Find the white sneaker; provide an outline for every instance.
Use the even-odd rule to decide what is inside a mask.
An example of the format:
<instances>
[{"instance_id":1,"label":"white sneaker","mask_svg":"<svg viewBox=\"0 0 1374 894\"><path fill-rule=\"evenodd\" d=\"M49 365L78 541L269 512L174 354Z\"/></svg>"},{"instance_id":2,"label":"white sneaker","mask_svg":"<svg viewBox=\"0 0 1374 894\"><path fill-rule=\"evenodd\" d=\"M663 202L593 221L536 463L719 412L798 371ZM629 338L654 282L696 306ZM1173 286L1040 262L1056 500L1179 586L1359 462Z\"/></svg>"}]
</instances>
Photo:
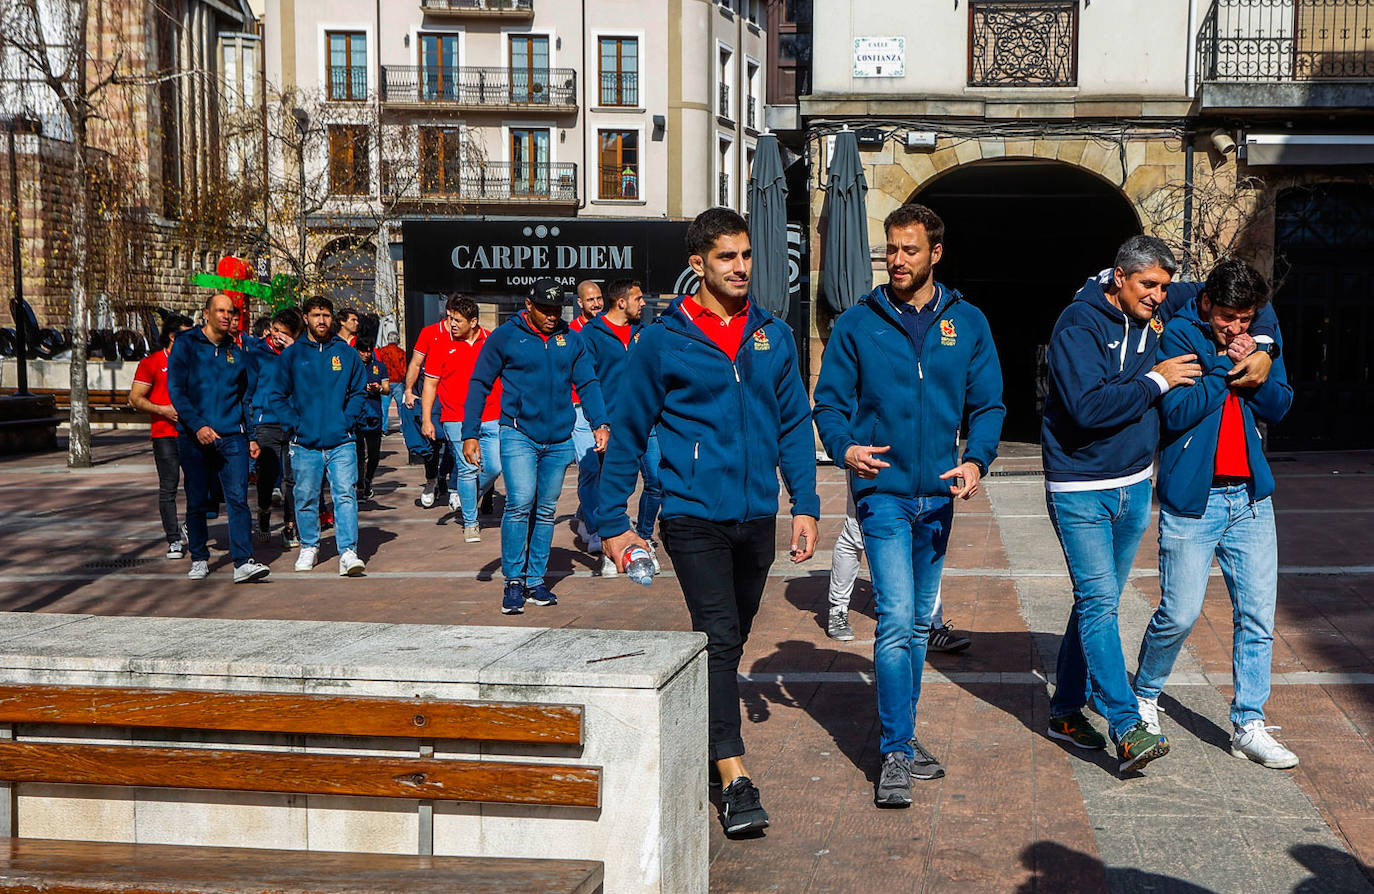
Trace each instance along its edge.
<instances>
[{"instance_id":1,"label":"white sneaker","mask_svg":"<svg viewBox=\"0 0 1374 894\"><path fill-rule=\"evenodd\" d=\"M183 541L175 541L168 544L168 548L166 554L167 559L179 560L185 557L184 546Z\"/></svg>"},{"instance_id":2,"label":"white sneaker","mask_svg":"<svg viewBox=\"0 0 1374 894\"><path fill-rule=\"evenodd\" d=\"M600 571L600 577L617 577L618 571L615 561L608 555L603 553Z\"/></svg>"},{"instance_id":3,"label":"white sneaker","mask_svg":"<svg viewBox=\"0 0 1374 894\"><path fill-rule=\"evenodd\" d=\"M317 547L302 546L300 550L294 566L295 572L308 572L312 570L316 561L317 551Z\"/></svg>"},{"instance_id":4,"label":"white sneaker","mask_svg":"<svg viewBox=\"0 0 1374 894\"><path fill-rule=\"evenodd\" d=\"M480 526L475 524L464 526L464 542L471 543L481 542Z\"/></svg>"},{"instance_id":5,"label":"white sneaker","mask_svg":"<svg viewBox=\"0 0 1374 894\"><path fill-rule=\"evenodd\" d=\"M189 580L201 580L209 576L209 571L208 560L193 560L187 576Z\"/></svg>"},{"instance_id":6,"label":"white sneaker","mask_svg":"<svg viewBox=\"0 0 1374 894\"><path fill-rule=\"evenodd\" d=\"M249 561L235 567L232 581L236 584L264 578L270 573L270 567L250 559Z\"/></svg>"},{"instance_id":7,"label":"white sneaker","mask_svg":"<svg viewBox=\"0 0 1374 894\"><path fill-rule=\"evenodd\" d=\"M450 492L448 498L448 505L450 510L457 512L460 508L460 503L458 494L454 492Z\"/></svg>"},{"instance_id":8,"label":"white sneaker","mask_svg":"<svg viewBox=\"0 0 1374 894\"><path fill-rule=\"evenodd\" d=\"M655 575L661 573L661 566L657 551L657 545L651 536L650 538L645 538L652 563L653 569Z\"/></svg>"},{"instance_id":9,"label":"white sneaker","mask_svg":"<svg viewBox=\"0 0 1374 894\"><path fill-rule=\"evenodd\" d=\"M366 567L365 563L358 556L353 550L346 550L340 555L339 562L339 576L354 577L362 575Z\"/></svg>"},{"instance_id":10,"label":"white sneaker","mask_svg":"<svg viewBox=\"0 0 1374 894\"><path fill-rule=\"evenodd\" d=\"M1279 769L1288 769L1298 765L1299 759L1294 753L1276 740L1269 732L1281 729L1276 726L1265 726L1264 719L1255 719L1236 727L1231 740L1231 754L1238 758L1252 760L1268 768Z\"/></svg>"},{"instance_id":11,"label":"white sneaker","mask_svg":"<svg viewBox=\"0 0 1374 894\"><path fill-rule=\"evenodd\" d=\"M420 499L421 505L425 508L430 508L434 505L435 499L435 495L436 481L431 479L425 482Z\"/></svg>"},{"instance_id":12,"label":"white sneaker","mask_svg":"<svg viewBox=\"0 0 1374 894\"><path fill-rule=\"evenodd\" d=\"M1153 735L1161 735L1161 728L1159 723L1157 698L1146 698L1137 696L1138 712L1147 729Z\"/></svg>"}]
</instances>

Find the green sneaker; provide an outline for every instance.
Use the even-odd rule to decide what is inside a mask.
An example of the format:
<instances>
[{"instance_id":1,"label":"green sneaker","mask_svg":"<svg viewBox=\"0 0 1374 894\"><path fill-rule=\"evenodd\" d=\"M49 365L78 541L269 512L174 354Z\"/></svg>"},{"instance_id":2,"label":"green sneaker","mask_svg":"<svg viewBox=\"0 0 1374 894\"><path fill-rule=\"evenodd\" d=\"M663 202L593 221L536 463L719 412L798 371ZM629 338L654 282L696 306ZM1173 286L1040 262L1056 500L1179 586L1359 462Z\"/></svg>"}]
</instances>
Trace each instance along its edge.
<instances>
[{"instance_id":1,"label":"green sneaker","mask_svg":"<svg viewBox=\"0 0 1374 894\"><path fill-rule=\"evenodd\" d=\"M1066 742L1083 749L1105 749L1108 743L1106 738L1093 728L1088 720L1080 710L1060 717L1050 717L1048 732L1050 738Z\"/></svg>"},{"instance_id":2,"label":"green sneaker","mask_svg":"<svg viewBox=\"0 0 1374 894\"><path fill-rule=\"evenodd\" d=\"M1126 733L1117 745L1120 771L1137 770L1150 762L1167 754L1169 750L1167 738L1162 735L1150 733L1143 720Z\"/></svg>"}]
</instances>

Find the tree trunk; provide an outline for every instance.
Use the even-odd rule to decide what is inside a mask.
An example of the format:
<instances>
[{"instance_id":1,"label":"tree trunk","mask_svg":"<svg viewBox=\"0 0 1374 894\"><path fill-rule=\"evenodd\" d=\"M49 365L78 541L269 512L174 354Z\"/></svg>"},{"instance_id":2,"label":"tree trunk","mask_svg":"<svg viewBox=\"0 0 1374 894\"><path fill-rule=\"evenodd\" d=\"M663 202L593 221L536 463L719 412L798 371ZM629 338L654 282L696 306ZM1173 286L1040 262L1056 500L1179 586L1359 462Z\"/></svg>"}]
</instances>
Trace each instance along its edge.
<instances>
[{"instance_id":1,"label":"tree trunk","mask_svg":"<svg viewBox=\"0 0 1374 894\"><path fill-rule=\"evenodd\" d=\"M87 195L85 129L83 121L77 128L74 143L74 173L76 181L76 199L72 214L72 277L70 315L72 338L70 366L70 425L68 459L68 468L85 468L91 466L91 434L87 379L87 360L89 336L89 321L87 288L89 203Z\"/></svg>"}]
</instances>

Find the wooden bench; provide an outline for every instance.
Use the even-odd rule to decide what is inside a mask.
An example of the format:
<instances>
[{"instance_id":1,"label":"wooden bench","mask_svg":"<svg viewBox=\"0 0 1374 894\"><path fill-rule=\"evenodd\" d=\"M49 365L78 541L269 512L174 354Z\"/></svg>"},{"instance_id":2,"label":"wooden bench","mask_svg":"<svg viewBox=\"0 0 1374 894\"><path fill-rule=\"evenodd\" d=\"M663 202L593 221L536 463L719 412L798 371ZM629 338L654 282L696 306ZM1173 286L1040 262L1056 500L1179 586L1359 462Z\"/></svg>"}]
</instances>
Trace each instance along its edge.
<instances>
[{"instance_id":1,"label":"wooden bench","mask_svg":"<svg viewBox=\"0 0 1374 894\"><path fill-rule=\"evenodd\" d=\"M433 856L433 801L461 801L587 809L592 817L600 806L601 768L565 764L434 758L434 741L448 740L521 746L581 746L583 713L581 706L120 687L0 684L0 782L127 786L415 799L420 830L418 855L270 851L190 845L128 844L0 838L0 890L285 892L324 891L503 891L592 892L601 890L604 865L596 861ZM419 740L414 754L371 755L150 744L76 744L26 740L25 724ZM0 831L16 832L13 795L0 803Z\"/></svg>"},{"instance_id":2,"label":"wooden bench","mask_svg":"<svg viewBox=\"0 0 1374 894\"><path fill-rule=\"evenodd\" d=\"M109 421L132 421L136 418L146 419L146 414L128 405L128 391L119 389L88 389L88 406L92 421L104 420ZM56 402L58 411L64 415L70 412L70 389L38 388L29 388L31 394L52 396Z\"/></svg>"}]
</instances>

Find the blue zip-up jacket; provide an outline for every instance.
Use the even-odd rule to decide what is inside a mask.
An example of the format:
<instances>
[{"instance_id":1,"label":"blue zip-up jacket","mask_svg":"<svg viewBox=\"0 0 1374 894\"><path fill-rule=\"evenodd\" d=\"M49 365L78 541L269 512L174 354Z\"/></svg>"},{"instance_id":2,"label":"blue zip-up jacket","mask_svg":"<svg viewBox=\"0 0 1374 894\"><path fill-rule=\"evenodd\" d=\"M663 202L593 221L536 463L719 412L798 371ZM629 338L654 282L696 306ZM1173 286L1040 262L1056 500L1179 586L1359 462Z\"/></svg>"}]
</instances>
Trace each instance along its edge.
<instances>
[{"instance_id":1,"label":"blue zip-up jacket","mask_svg":"<svg viewBox=\"0 0 1374 894\"><path fill-rule=\"evenodd\" d=\"M381 392L369 392L364 390L363 406L358 425L358 431L376 431L382 429L382 413ZM380 386L386 378L386 367L373 355L362 362L365 374L364 386L375 384Z\"/></svg>"},{"instance_id":2,"label":"blue zip-up jacket","mask_svg":"<svg viewBox=\"0 0 1374 894\"><path fill-rule=\"evenodd\" d=\"M280 421L270 400L270 396L284 368L281 358L281 354L272 348L265 339L251 339L245 343L245 348L255 364L257 382L250 402L253 425L280 425Z\"/></svg>"},{"instance_id":3,"label":"blue zip-up jacket","mask_svg":"<svg viewBox=\"0 0 1374 894\"><path fill-rule=\"evenodd\" d=\"M837 466L844 467L846 450L855 445L888 445L892 449L879 457L891 465L869 480L854 479L856 499L875 492L908 497L950 495L951 480L938 477L958 465L957 444L962 418L967 410L969 426L963 461L976 461L986 468L995 460L1004 416L1001 368L986 317L957 292L936 283L936 320L918 346L897 318L885 285L877 288L838 318L826 347L814 395L814 417L820 439Z\"/></svg>"},{"instance_id":4,"label":"blue zip-up jacket","mask_svg":"<svg viewBox=\"0 0 1374 894\"><path fill-rule=\"evenodd\" d=\"M223 436L241 433L252 439L254 435L251 402L256 385L257 373L252 357L229 337L217 345L206 336L201 326L181 333L175 340L168 361L168 386L170 399L178 414L178 423L182 430L194 436L200 428L208 426Z\"/></svg>"},{"instance_id":5,"label":"blue zip-up jacket","mask_svg":"<svg viewBox=\"0 0 1374 894\"><path fill-rule=\"evenodd\" d=\"M660 474L665 495L661 513L664 518L688 517L723 523L773 518L778 510L778 471L790 495L792 514L819 517L814 448L806 390L800 375L792 331L782 322L750 299L742 343L733 362L682 310L680 298L641 332L639 343L628 355L611 421L612 431L600 478L599 534L605 539L631 529L626 508L650 432L656 430L662 454Z\"/></svg>"},{"instance_id":6,"label":"blue zip-up jacket","mask_svg":"<svg viewBox=\"0 0 1374 894\"><path fill-rule=\"evenodd\" d=\"M578 334L592 358L608 418L614 415L615 399L623 383L629 356L637 345L643 330L642 324L631 324L631 338L628 346L610 329L602 315L597 317L583 327Z\"/></svg>"},{"instance_id":7,"label":"blue zip-up jacket","mask_svg":"<svg viewBox=\"0 0 1374 894\"><path fill-rule=\"evenodd\" d=\"M284 350L280 358L284 368L273 390L271 402L292 443L312 450L329 450L352 440L363 410L365 371L357 350L336 334L322 344L307 335Z\"/></svg>"},{"instance_id":8,"label":"blue zip-up jacket","mask_svg":"<svg viewBox=\"0 0 1374 894\"><path fill-rule=\"evenodd\" d=\"M524 313L516 314L489 334L475 364L464 403L463 439L479 438L483 406L498 377L502 380L501 425L516 428L538 444L558 443L571 437L575 419L569 388L576 387L586 416L593 430L607 422L602 395L592 360L579 336L562 321L546 341L529 325Z\"/></svg>"},{"instance_id":9,"label":"blue zip-up jacket","mask_svg":"<svg viewBox=\"0 0 1374 894\"><path fill-rule=\"evenodd\" d=\"M1157 345L1165 324L1200 293L1203 284L1180 282L1169 285L1165 300L1150 321L1138 321L1110 303L1104 290L1112 271L1090 277L1058 319L1051 335L1048 353L1049 385L1042 425L1042 455L1047 486L1106 483L1143 473L1150 468L1159 440L1159 419L1154 409L1166 387L1149 374L1158 360ZM1273 339L1278 329L1272 307L1266 306L1250 329L1256 339Z\"/></svg>"},{"instance_id":10,"label":"blue zip-up jacket","mask_svg":"<svg viewBox=\"0 0 1374 894\"><path fill-rule=\"evenodd\" d=\"M1163 509L1175 515L1200 518L1206 510L1213 475L1223 409L1229 389L1225 377L1234 364L1220 350L1207 323L1199 318L1196 302L1191 302L1167 324L1158 348L1158 359L1196 352L1204 369L1203 375L1193 386L1170 389L1159 403L1162 431L1157 492ZM1267 380L1260 387L1237 390L1244 426L1251 478L1248 486L1252 501L1272 496L1275 481L1264 454L1256 418L1272 424L1281 420L1292 405L1293 395L1281 356L1274 361Z\"/></svg>"}]
</instances>

